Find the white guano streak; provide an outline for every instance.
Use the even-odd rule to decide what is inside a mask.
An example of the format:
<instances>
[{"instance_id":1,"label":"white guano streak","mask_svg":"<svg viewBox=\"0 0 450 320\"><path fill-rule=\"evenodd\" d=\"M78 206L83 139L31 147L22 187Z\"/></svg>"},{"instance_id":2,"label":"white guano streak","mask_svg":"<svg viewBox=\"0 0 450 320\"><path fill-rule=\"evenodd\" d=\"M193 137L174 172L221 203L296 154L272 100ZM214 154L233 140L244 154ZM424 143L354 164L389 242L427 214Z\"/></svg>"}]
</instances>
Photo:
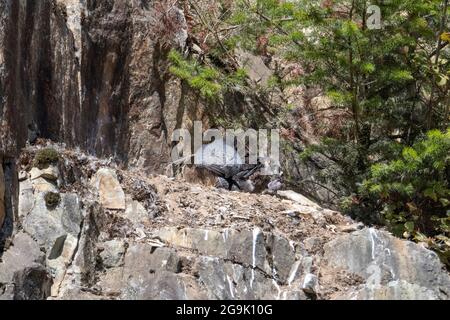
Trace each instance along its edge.
<instances>
[{"instance_id":1,"label":"white guano streak","mask_svg":"<svg viewBox=\"0 0 450 320\"><path fill-rule=\"evenodd\" d=\"M252 248L252 274L250 282L250 287L253 288L253 284L255 276L256 260L256 248L257 238L260 233L261 232L259 228L255 228L253 231Z\"/></svg>"}]
</instances>

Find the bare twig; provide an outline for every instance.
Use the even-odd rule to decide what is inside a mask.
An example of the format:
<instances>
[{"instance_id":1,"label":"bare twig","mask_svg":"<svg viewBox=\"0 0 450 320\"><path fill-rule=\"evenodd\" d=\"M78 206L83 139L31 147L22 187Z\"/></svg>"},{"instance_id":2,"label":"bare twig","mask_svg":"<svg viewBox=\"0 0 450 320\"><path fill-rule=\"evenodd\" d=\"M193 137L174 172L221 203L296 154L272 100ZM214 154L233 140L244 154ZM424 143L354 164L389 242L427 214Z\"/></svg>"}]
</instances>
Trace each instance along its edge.
<instances>
[{"instance_id":1,"label":"bare twig","mask_svg":"<svg viewBox=\"0 0 450 320\"><path fill-rule=\"evenodd\" d=\"M218 44L228 57L233 63L235 67L238 66L238 62L235 59L229 52L224 45L219 36L216 30L212 27L207 22L204 18L200 10L196 4L192 1L188 0L189 3L192 7L198 16L203 25L207 28L210 33L212 33Z\"/></svg>"}]
</instances>

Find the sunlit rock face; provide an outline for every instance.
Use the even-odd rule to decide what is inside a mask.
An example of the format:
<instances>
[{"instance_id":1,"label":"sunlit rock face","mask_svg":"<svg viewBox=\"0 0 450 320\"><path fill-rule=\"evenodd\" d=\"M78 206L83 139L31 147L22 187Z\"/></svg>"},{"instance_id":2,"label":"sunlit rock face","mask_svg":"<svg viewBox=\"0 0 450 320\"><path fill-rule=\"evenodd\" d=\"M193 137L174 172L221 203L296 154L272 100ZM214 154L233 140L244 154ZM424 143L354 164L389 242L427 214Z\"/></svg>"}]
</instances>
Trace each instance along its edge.
<instances>
[{"instance_id":1,"label":"sunlit rock face","mask_svg":"<svg viewBox=\"0 0 450 320\"><path fill-rule=\"evenodd\" d=\"M450 277L434 252L412 242L396 238L388 232L362 226L337 212L323 208L303 196L290 191L279 195L238 192L197 185L163 176L147 177L138 171L122 170L107 159L100 159L55 145L60 156L57 170L42 170L21 164L17 224L23 228L14 230L0 253L0 299L138 299L206 299L229 300L268 299L293 300L328 299L449 299ZM21 159L31 158L38 147L30 147L21 155ZM48 203L47 193L59 194L59 201Z\"/></svg>"}]
</instances>

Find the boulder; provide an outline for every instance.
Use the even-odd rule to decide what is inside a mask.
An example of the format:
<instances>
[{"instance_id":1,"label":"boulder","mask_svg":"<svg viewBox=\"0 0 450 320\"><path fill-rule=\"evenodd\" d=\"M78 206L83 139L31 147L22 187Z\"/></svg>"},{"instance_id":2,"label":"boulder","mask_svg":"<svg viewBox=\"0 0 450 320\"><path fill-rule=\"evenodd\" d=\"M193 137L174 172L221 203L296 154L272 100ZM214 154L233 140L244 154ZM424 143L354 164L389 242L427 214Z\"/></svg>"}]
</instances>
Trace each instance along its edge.
<instances>
[{"instance_id":1,"label":"boulder","mask_svg":"<svg viewBox=\"0 0 450 320\"><path fill-rule=\"evenodd\" d=\"M228 237L228 233L222 233L217 231L197 229L191 228L179 229L175 227L166 227L158 230L157 235L164 241L174 246L196 250L204 254L221 257L223 258L227 256L228 251L230 247L230 242Z\"/></svg>"},{"instance_id":2,"label":"boulder","mask_svg":"<svg viewBox=\"0 0 450 320\"><path fill-rule=\"evenodd\" d=\"M8 250L2 255L2 262L0 262L0 283L7 283L11 281L15 272L24 268L32 266L35 264L43 264L45 260L45 257L37 244L30 236L23 232L19 232L13 239L12 244ZM28 254L21 254L25 252Z\"/></svg>"},{"instance_id":3,"label":"boulder","mask_svg":"<svg viewBox=\"0 0 450 320\"><path fill-rule=\"evenodd\" d=\"M197 261L194 267L199 276L200 282L204 285L209 299L220 300L244 300L267 299L281 299L281 294L282 290L276 281L271 279L259 270L251 267L247 267L220 259L206 256L201 256Z\"/></svg>"},{"instance_id":4,"label":"boulder","mask_svg":"<svg viewBox=\"0 0 450 320\"><path fill-rule=\"evenodd\" d=\"M14 282L14 300L44 300L50 296L50 290L52 283L52 279L45 267L41 265L36 265L38 266L27 267L16 272L14 275L13 284Z\"/></svg>"},{"instance_id":5,"label":"boulder","mask_svg":"<svg viewBox=\"0 0 450 320\"><path fill-rule=\"evenodd\" d=\"M103 168L98 170L94 177L92 182L98 191L99 195L99 199L101 204L105 209L118 210L125 210L126 208L125 194L118 180L116 173L110 169Z\"/></svg>"},{"instance_id":6,"label":"boulder","mask_svg":"<svg viewBox=\"0 0 450 320\"><path fill-rule=\"evenodd\" d=\"M98 280L97 284L101 287L102 292L108 296L112 296L116 297L121 295L123 287L123 267L115 267L113 268L107 269L107 272L102 273L98 276Z\"/></svg>"},{"instance_id":7,"label":"boulder","mask_svg":"<svg viewBox=\"0 0 450 320\"><path fill-rule=\"evenodd\" d=\"M31 180L35 180L41 178L43 178L51 181L55 181L57 180L59 176L59 171L56 165L50 165L50 166L44 169L39 169L35 167L32 168L30 172L30 178Z\"/></svg>"},{"instance_id":8,"label":"boulder","mask_svg":"<svg viewBox=\"0 0 450 320\"><path fill-rule=\"evenodd\" d=\"M33 184L33 188L34 192L39 193L46 193L51 192L56 193L58 190L55 184L46 179L42 178L38 178L32 182Z\"/></svg>"},{"instance_id":9,"label":"boulder","mask_svg":"<svg viewBox=\"0 0 450 320\"><path fill-rule=\"evenodd\" d=\"M149 244L134 244L129 247L126 253L124 261L124 279L129 278L141 273L148 273L149 271L153 273L159 270L162 270L176 273L180 271L180 259L176 254L175 250L167 248L155 248Z\"/></svg>"},{"instance_id":10,"label":"boulder","mask_svg":"<svg viewBox=\"0 0 450 320\"><path fill-rule=\"evenodd\" d=\"M195 268L198 272L200 281L204 284L208 293L208 299L227 300L234 299L244 293L242 287L237 289L236 284L243 284L239 282L243 280L244 267L240 266L236 267L233 271L233 265L227 265L224 261L217 258L205 257L201 257ZM245 287L245 291L249 293L248 286L249 286L247 282L243 287ZM229 272L224 271L227 266Z\"/></svg>"},{"instance_id":11,"label":"boulder","mask_svg":"<svg viewBox=\"0 0 450 320\"><path fill-rule=\"evenodd\" d=\"M304 196L291 190L281 190L277 191L277 193L280 197L293 201L298 204L304 206L308 206L316 208L320 208L318 204L310 200Z\"/></svg>"},{"instance_id":12,"label":"boulder","mask_svg":"<svg viewBox=\"0 0 450 320\"><path fill-rule=\"evenodd\" d=\"M53 284L50 292L51 296L57 296L62 282L66 273L67 266L71 263L78 246L78 237L80 232L81 224L83 218L78 196L74 194L61 194L61 200L59 204L56 208L49 210L46 205L43 193L37 193L32 198L27 198L28 191L20 199L26 198L25 202L19 204L20 212L23 217L22 223L24 230L34 238L37 245L45 251L46 263L53 277ZM20 183L27 186L27 180ZM22 191L29 190L25 188Z\"/></svg>"},{"instance_id":13,"label":"boulder","mask_svg":"<svg viewBox=\"0 0 450 320\"><path fill-rule=\"evenodd\" d=\"M318 279L316 275L309 273L305 275L302 286L302 289L305 293L310 294L316 294L318 289Z\"/></svg>"},{"instance_id":14,"label":"boulder","mask_svg":"<svg viewBox=\"0 0 450 320\"><path fill-rule=\"evenodd\" d=\"M24 170L23 170L19 172L18 178L19 182L23 181L27 179L28 179L28 172Z\"/></svg>"},{"instance_id":15,"label":"boulder","mask_svg":"<svg viewBox=\"0 0 450 320\"><path fill-rule=\"evenodd\" d=\"M125 256L124 263L122 280L123 282L121 298L124 299L139 300L160 299L164 300L177 299L206 299L206 297L200 288L193 276L180 273L180 259L173 249L165 248L156 248L148 244L134 244L129 247Z\"/></svg>"},{"instance_id":16,"label":"boulder","mask_svg":"<svg viewBox=\"0 0 450 320\"><path fill-rule=\"evenodd\" d=\"M86 292L82 292L82 288L88 284L93 285L96 280L96 273L99 256L98 255L98 246L99 231L98 227L101 223L101 218L103 215L103 210L98 203L93 203L85 202L84 218L78 240L77 249L72 260L67 269L64 278L59 287L57 298L80 299L88 298L93 299L91 295L86 296Z\"/></svg>"},{"instance_id":17,"label":"boulder","mask_svg":"<svg viewBox=\"0 0 450 320\"><path fill-rule=\"evenodd\" d=\"M237 263L245 264L263 270L268 273L272 273L267 257L266 245L263 232L258 228L251 230L244 230L240 231L231 229L226 229L220 232L219 231L198 229L191 228L179 229L175 227L161 228L156 234L163 240L172 245L195 250L205 255L231 260Z\"/></svg>"},{"instance_id":18,"label":"boulder","mask_svg":"<svg viewBox=\"0 0 450 320\"><path fill-rule=\"evenodd\" d=\"M206 298L193 276L181 274L176 274L165 271L158 271L156 272L137 275L128 280L127 285L123 290L123 294L119 298L127 300L205 300Z\"/></svg>"},{"instance_id":19,"label":"boulder","mask_svg":"<svg viewBox=\"0 0 450 320\"><path fill-rule=\"evenodd\" d=\"M230 234L230 242L231 246L229 250L227 258L233 261L251 266L253 268L257 268L269 274L272 274L272 269L269 265L267 258L267 253L265 240L263 232L256 226L253 230L249 231L245 230L241 231L232 231Z\"/></svg>"},{"instance_id":20,"label":"boulder","mask_svg":"<svg viewBox=\"0 0 450 320\"><path fill-rule=\"evenodd\" d=\"M241 50L237 50L237 56L240 64L246 71L250 79L257 84L265 86L268 82L273 73L265 64L262 58L259 56L254 55L246 51Z\"/></svg>"},{"instance_id":21,"label":"boulder","mask_svg":"<svg viewBox=\"0 0 450 320\"><path fill-rule=\"evenodd\" d=\"M67 267L71 262L76 251L78 244L78 239L69 233L64 239L64 243L59 244L59 246L54 246L54 248L58 248L58 250L53 251L50 255L47 260L47 265L51 272L53 276L53 284L51 290L51 296L54 297L58 295L62 282L66 274Z\"/></svg>"},{"instance_id":22,"label":"boulder","mask_svg":"<svg viewBox=\"0 0 450 320\"><path fill-rule=\"evenodd\" d=\"M23 183L28 186L30 182L33 188L33 192L37 193L58 192L57 183L57 175L59 174L56 167L51 166L46 169L41 170L37 168L33 168L30 172L30 179L22 181L21 184ZM52 171L56 175L52 177ZM44 174L45 171L48 174ZM45 177L51 178L49 179Z\"/></svg>"},{"instance_id":23,"label":"boulder","mask_svg":"<svg viewBox=\"0 0 450 320\"><path fill-rule=\"evenodd\" d=\"M70 235L77 238L80 232L80 226L82 219L82 214L78 197L76 194L61 194L61 202L55 209L49 210L45 204L44 194L37 194L35 197L35 204L32 209L23 221L23 227L26 232L32 236L45 251L48 259L56 259L62 254L67 237Z\"/></svg>"},{"instance_id":24,"label":"boulder","mask_svg":"<svg viewBox=\"0 0 450 320\"><path fill-rule=\"evenodd\" d=\"M437 297L446 298L450 297L450 277L438 257L435 253L413 242L399 239L384 231L368 228L346 235L340 236L328 243L324 247L324 259L325 267L341 269L357 275L365 280L370 292L364 289L359 295L375 298L385 296L395 297L401 299L408 299L412 297L411 290L420 288L419 292L435 292L428 297Z\"/></svg>"},{"instance_id":25,"label":"boulder","mask_svg":"<svg viewBox=\"0 0 450 320\"><path fill-rule=\"evenodd\" d=\"M124 217L131 221L134 225L144 224L144 225L150 221L150 218L154 218L153 213L149 213L142 203L138 201L132 199L131 196L127 195L126 198L126 209L124 215Z\"/></svg>"},{"instance_id":26,"label":"boulder","mask_svg":"<svg viewBox=\"0 0 450 320\"><path fill-rule=\"evenodd\" d=\"M12 245L3 255L0 264L0 286L5 288L4 292L0 292L0 300L4 299L32 300L46 299L50 294L50 290L52 283L51 277L44 265L45 258L36 242L26 233L20 232L13 238Z\"/></svg>"}]
</instances>

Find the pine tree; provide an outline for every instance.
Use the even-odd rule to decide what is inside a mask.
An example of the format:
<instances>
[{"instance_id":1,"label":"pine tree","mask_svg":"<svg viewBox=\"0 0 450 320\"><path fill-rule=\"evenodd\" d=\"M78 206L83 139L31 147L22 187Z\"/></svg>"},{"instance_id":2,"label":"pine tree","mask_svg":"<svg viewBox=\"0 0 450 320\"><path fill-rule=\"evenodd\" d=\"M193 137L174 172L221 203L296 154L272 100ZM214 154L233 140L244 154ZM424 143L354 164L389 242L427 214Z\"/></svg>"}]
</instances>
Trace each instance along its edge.
<instances>
[{"instance_id":1,"label":"pine tree","mask_svg":"<svg viewBox=\"0 0 450 320\"><path fill-rule=\"evenodd\" d=\"M339 109L349 115L350 119L340 135L323 137L321 145L310 146L302 155L305 159L315 153L320 153L336 162L339 168L339 176L334 172L331 180L336 188L347 189L350 196L344 199L352 213L364 219L388 224L394 230L412 237L431 236L433 245L441 241L444 247L440 252L448 253L448 218L447 213L449 194L448 134L442 134L449 126L450 55L448 29L448 0L428 0L418 1L402 0L380 1L355 0L297 1L265 0L240 0L230 23L240 26L240 32L233 41L257 54L282 56L285 60L300 64L305 71L299 77L279 78L274 81L281 89L301 85L307 88L319 88L332 102L332 108ZM431 129L438 129L428 134L428 140L422 141L424 135ZM418 210L415 215L410 213L414 208ZM376 215L377 209L381 216Z\"/></svg>"},{"instance_id":2,"label":"pine tree","mask_svg":"<svg viewBox=\"0 0 450 320\"><path fill-rule=\"evenodd\" d=\"M401 157L388 163L382 163L372 166L369 177L361 186L360 194L364 196L364 201L375 204L383 214L383 220L393 232L400 236L426 242L440 254L446 264L450 265L450 128L446 133L436 130L430 131L425 138L420 140L411 147L404 148Z\"/></svg>"},{"instance_id":3,"label":"pine tree","mask_svg":"<svg viewBox=\"0 0 450 320\"><path fill-rule=\"evenodd\" d=\"M268 51L301 64L305 71L302 76L286 81L278 78L277 84L282 87L302 84L307 87L317 87L332 100L334 109L341 109L351 116L351 120L338 139L329 136L321 146L315 146L314 151L326 153L331 146L341 145L341 151L355 156L349 158L344 154L334 154L333 158L339 161L345 173L354 177L353 181L345 180L346 187L355 189L373 163L397 156L403 145L411 145L421 134L433 128L444 129L448 126L449 92L449 52L446 40L448 0L406 1L376 1L356 0L314 1L306 0L292 1L262 0L252 1L242 0L229 23L242 25L241 31L237 37L240 44L250 50L259 51L260 38L268 39ZM380 8L380 28L373 28L373 8Z\"/></svg>"}]
</instances>

